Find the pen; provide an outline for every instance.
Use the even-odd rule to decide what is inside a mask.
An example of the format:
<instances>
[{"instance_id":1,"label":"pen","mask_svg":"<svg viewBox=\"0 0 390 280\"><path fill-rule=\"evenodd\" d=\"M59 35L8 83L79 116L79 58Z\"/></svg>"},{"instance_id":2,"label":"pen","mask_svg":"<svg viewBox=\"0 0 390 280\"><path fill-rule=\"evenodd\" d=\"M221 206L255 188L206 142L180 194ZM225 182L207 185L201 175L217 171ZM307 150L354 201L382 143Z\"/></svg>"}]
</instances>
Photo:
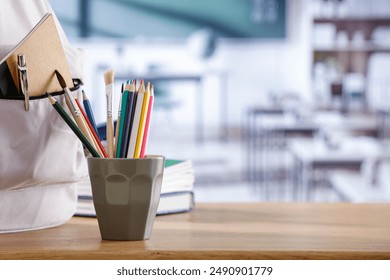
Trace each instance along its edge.
<instances>
[{"instance_id":1,"label":"pen","mask_svg":"<svg viewBox=\"0 0 390 280\"><path fill-rule=\"evenodd\" d=\"M19 79L19 88L23 95L24 95L25 99L24 106L25 104L25 111L29 111L29 98L28 79L27 66L26 64L25 55L21 53L17 55L17 64Z\"/></svg>"}]
</instances>

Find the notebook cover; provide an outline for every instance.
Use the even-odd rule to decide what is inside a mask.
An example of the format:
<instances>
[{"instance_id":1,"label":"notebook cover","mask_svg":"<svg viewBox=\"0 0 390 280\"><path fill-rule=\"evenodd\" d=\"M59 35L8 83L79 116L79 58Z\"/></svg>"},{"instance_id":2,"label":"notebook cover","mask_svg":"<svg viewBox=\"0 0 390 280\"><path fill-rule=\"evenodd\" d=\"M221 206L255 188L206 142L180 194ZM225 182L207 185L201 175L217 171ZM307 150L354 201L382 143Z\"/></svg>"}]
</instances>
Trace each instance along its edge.
<instances>
[{"instance_id":1,"label":"notebook cover","mask_svg":"<svg viewBox=\"0 0 390 280\"><path fill-rule=\"evenodd\" d=\"M68 86L73 86L72 78L59 35L52 14L47 13L19 44L3 59L0 64L6 63L14 81L16 88L19 89L17 64L17 55L22 52L25 56L28 69L28 83L30 96L38 96L48 92L52 92L61 91L62 89L57 80L54 71L57 69L63 76Z\"/></svg>"}]
</instances>

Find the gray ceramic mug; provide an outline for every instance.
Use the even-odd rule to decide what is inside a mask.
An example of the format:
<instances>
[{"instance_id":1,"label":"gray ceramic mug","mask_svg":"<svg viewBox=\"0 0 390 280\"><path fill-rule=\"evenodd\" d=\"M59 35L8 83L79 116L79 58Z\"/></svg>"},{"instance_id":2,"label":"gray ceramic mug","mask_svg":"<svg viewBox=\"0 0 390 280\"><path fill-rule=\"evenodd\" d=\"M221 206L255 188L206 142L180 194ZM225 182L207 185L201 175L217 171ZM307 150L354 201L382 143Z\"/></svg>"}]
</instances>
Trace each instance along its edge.
<instances>
[{"instance_id":1,"label":"gray ceramic mug","mask_svg":"<svg viewBox=\"0 0 390 280\"><path fill-rule=\"evenodd\" d=\"M160 198L164 167L164 156L149 156L145 158L139 159L113 158L112 159L88 157L88 167L92 190L94 204L102 239L107 240L144 240L150 238Z\"/></svg>"}]
</instances>

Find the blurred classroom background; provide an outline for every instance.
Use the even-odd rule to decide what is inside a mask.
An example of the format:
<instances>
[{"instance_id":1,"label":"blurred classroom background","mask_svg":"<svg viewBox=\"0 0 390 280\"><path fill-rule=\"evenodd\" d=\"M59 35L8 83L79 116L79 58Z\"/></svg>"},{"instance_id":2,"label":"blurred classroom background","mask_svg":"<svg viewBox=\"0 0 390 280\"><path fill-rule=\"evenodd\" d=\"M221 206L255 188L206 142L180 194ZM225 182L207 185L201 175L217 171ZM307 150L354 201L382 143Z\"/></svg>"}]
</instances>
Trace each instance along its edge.
<instances>
[{"instance_id":1,"label":"blurred classroom background","mask_svg":"<svg viewBox=\"0 0 390 280\"><path fill-rule=\"evenodd\" d=\"M72 44L85 51L84 88L91 100L98 123L105 122L104 71L110 68L116 69L116 95L113 103L118 104L121 83L128 78L143 78L156 84L156 98L148 149L148 154L163 154L168 158L192 160L196 177L195 188L195 201L258 201L375 202L390 201L390 0L340 0L127 0L51 0L51 4Z\"/></svg>"}]
</instances>

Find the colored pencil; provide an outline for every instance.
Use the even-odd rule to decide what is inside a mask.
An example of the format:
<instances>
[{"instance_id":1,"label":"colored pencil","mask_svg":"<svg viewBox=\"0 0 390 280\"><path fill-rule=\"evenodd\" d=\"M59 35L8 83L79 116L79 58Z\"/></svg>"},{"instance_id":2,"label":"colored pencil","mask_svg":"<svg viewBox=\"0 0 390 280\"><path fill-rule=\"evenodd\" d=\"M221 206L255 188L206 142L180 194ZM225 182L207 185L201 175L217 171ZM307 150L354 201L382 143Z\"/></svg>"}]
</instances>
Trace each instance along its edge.
<instances>
[{"instance_id":1,"label":"colored pencil","mask_svg":"<svg viewBox=\"0 0 390 280\"><path fill-rule=\"evenodd\" d=\"M115 74L113 70L109 70L104 73L105 88L106 100L107 109L106 110L107 115L106 134L108 150L108 154L109 158L113 158L114 156L114 143L113 145L114 137L113 127L112 110L112 99L114 80L114 76Z\"/></svg>"},{"instance_id":2,"label":"colored pencil","mask_svg":"<svg viewBox=\"0 0 390 280\"><path fill-rule=\"evenodd\" d=\"M148 108L145 126L143 139L141 148L140 157L140 158L144 158L145 156L146 148L148 140L149 133L150 127L150 123L152 114L154 99L154 86L152 85L150 92L150 94Z\"/></svg>"},{"instance_id":3,"label":"colored pencil","mask_svg":"<svg viewBox=\"0 0 390 280\"><path fill-rule=\"evenodd\" d=\"M64 120L76 135L81 141L85 147L89 150L93 157L100 157L98 153L88 140L73 121L68 114L64 111L62 107L52 96L48 95L48 99L59 114Z\"/></svg>"},{"instance_id":4,"label":"colored pencil","mask_svg":"<svg viewBox=\"0 0 390 280\"><path fill-rule=\"evenodd\" d=\"M88 98L83 89L82 91L83 101L84 109L85 107L85 112L89 121L91 124L96 134L98 134L98 131L94 116L92 108Z\"/></svg>"},{"instance_id":5,"label":"colored pencil","mask_svg":"<svg viewBox=\"0 0 390 280\"><path fill-rule=\"evenodd\" d=\"M143 99L141 113L138 130L136 144L134 154L134 158L139 158L140 156L141 150L144 134L146 121L148 108L150 93L150 83L148 83Z\"/></svg>"},{"instance_id":6,"label":"colored pencil","mask_svg":"<svg viewBox=\"0 0 390 280\"><path fill-rule=\"evenodd\" d=\"M127 84L121 98L120 108L122 108L120 110L124 112L123 117L123 119L121 116L121 119L118 131L119 131L116 140L117 145L116 146L116 157L119 158L121 157L121 150L123 143L122 136L124 131L124 127L126 122L126 117L125 113L128 105L127 103L128 101L128 97L130 86L131 85Z\"/></svg>"},{"instance_id":7,"label":"colored pencil","mask_svg":"<svg viewBox=\"0 0 390 280\"><path fill-rule=\"evenodd\" d=\"M122 138L122 143L123 143L121 147L120 155L123 159L127 157L127 151L129 143L131 130L133 122L136 100L135 84L133 82L130 86L129 91L127 98L128 98L125 114L125 120Z\"/></svg>"},{"instance_id":8,"label":"colored pencil","mask_svg":"<svg viewBox=\"0 0 390 280\"><path fill-rule=\"evenodd\" d=\"M108 156L103 145L102 144L98 136L92 126L81 104L78 99L75 99L76 103L77 104L82 115L88 127L89 131L92 135L93 136L94 144L97 148L96 150L97 150L100 156L100 157L107 158Z\"/></svg>"},{"instance_id":9,"label":"colored pencil","mask_svg":"<svg viewBox=\"0 0 390 280\"><path fill-rule=\"evenodd\" d=\"M143 102L145 93L145 89L143 81L141 81L138 91L136 94L136 103L134 111L133 123L131 128L129 144L128 145L127 158L134 158L135 152L136 143L138 134L139 127L141 115Z\"/></svg>"}]
</instances>

